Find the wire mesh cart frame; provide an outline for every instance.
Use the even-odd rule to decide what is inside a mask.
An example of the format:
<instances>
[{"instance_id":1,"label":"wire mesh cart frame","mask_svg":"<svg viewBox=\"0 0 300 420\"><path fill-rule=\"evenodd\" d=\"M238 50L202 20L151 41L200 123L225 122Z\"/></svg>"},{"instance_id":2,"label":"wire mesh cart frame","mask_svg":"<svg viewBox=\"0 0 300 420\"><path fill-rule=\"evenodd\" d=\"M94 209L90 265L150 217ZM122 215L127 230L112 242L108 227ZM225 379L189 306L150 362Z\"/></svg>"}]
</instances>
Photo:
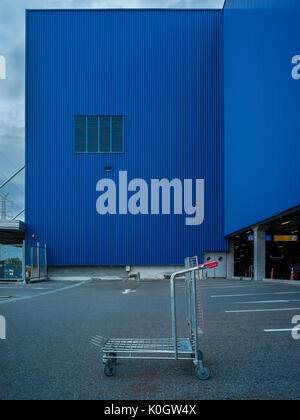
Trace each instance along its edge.
<instances>
[{"instance_id":1,"label":"wire mesh cart frame","mask_svg":"<svg viewBox=\"0 0 300 420\"><path fill-rule=\"evenodd\" d=\"M116 373L117 359L136 359L181 360L192 360L195 367L195 371L198 378L202 380L210 379L210 369L203 362L203 355L199 348L200 341L199 337L202 331L199 326L199 317L200 305L198 293L196 272L199 274L199 280L203 270L216 267L218 263L214 261L206 264L198 265L196 257L186 259L185 264L187 268L172 274L170 280L171 304L172 334L172 338L106 338L97 335L91 339L91 343L98 347L102 348L103 356L104 372L106 376L114 376ZM177 329L177 316L175 279L185 275L185 295L186 317L188 332L188 338L178 338Z\"/></svg>"}]
</instances>

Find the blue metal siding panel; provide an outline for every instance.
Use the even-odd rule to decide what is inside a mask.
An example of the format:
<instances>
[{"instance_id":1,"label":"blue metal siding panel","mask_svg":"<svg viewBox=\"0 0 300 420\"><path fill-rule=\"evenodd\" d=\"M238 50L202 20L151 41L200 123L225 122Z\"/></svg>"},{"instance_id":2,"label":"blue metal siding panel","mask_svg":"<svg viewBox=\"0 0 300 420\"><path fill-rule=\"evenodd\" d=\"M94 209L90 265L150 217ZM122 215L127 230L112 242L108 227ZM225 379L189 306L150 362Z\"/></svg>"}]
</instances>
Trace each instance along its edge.
<instances>
[{"instance_id":1,"label":"blue metal siding panel","mask_svg":"<svg viewBox=\"0 0 300 420\"><path fill-rule=\"evenodd\" d=\"M300 8L296 11L289 8L290 2L285 2L287 9L235 10L226 9L224 13L225 25L224 31L225 55L224 71L225 105L225 233L229 234L271 217L300 204L300 167L299 163L300 143L297 138L300 128L299 110L300 106L300 82L292 79L292 57L299 52L299 28Z\"/></svg>"},{"instance_id":2,"label":"blue metal siding panel","mask_svg":"<svg viewBox=\"0 0 300 420\"><path fill-rule=\"evenodd\" d=\"M27 13L27 116L26 120L27 180L26 187L27 203L26 220L28 225L27 238L29 242L38 241L49 244L49 265L153 265L182 264L186 255L200 254L204 250L225 250L227 245L223 235L223 152L222 63L220 52L222 45L222 12L194 11L148 11L89 11L33 11ZM96 185L99 179L110 177L116 180L120 170L128 170L128 178L144 178L148 183L155 178L205 178L205 223L199 226L185 226L184 216L174 215L121 215L99 216L96 211ZM124 115L124 154L110 155L75 155L73 115ZM104 166L112 166L115 170L109 174L104 172Z\"/></svg>"},{"instance_id":3,"label":"blue metal siding panel","mask_svg":"<svg viewBox=\"0 0 300 420\"><path fill-rule=\"evenodd\" d=\"M291 10L293 8L299 9L300 7L299 0L226 0L224 10L248 10L261 9L270 9L274 11L276 9L287 9Z\"/></svg>"}]
</instances>

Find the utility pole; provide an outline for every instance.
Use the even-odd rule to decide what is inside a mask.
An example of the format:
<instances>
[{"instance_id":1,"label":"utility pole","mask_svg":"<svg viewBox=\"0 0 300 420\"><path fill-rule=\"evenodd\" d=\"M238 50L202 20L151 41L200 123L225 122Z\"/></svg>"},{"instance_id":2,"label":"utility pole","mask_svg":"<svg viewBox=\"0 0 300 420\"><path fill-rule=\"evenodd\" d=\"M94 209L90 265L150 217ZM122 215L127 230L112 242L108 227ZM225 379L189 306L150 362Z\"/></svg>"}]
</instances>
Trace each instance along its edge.
<instances>
[{"instance_id":1,"label":"utility pole","mask_svg":"<svg viewBox=\"0 0 300 420\"><path fill-rule=\"evenodd\" d=\"M7 204L7 198L8 194L4 195L0 194L0 221L8 221ZM25 169L25 165L19 169L12 175L2 183L0 185L0 190L4 187L21 172ZM22 211L12 220L14 220L24 212Z\"/></svg>"},{"instance_id":2,"label":"utility pole","mask_svg":"<svg viewBox=\"0 0 300 420\"><path fill-rule=\"evenodd\" d=\"M1 195L0 198L1 202L0 215L0 221L2 222L7 220L7 200L8 194L4 195Z\"/></svg>"}]
</instances>

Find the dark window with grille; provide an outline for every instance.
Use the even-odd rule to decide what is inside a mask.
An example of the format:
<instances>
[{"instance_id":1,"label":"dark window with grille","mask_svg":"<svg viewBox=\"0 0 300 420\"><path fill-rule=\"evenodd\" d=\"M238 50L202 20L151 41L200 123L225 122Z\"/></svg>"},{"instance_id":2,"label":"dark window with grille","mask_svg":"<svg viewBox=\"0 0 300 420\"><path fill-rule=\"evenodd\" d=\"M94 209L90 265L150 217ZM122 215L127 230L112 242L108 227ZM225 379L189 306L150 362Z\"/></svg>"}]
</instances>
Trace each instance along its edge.
<instances>
[{"instance_id":1,"label":"dark window with grille","mask_svg":"<svg viewBox=\"0 0 300 420\"><path fill-rule=\"evenodd\" d=\"M76 117L75 122L75 130L76 134L75 139L75 151L78 152L83 153L81 152L86 152L86 118L84 117Z\"/></svg>"},{"instance_id":2,"label":"dark window with grille","mask_svg":"<svg viewBox=\"0 0 300 420\"><path fill-rule=\"evenodd\" d=\"M124 118L121 116L75 116L75 153L123 153L124 149Z\"/></svg>"}]
</instances>

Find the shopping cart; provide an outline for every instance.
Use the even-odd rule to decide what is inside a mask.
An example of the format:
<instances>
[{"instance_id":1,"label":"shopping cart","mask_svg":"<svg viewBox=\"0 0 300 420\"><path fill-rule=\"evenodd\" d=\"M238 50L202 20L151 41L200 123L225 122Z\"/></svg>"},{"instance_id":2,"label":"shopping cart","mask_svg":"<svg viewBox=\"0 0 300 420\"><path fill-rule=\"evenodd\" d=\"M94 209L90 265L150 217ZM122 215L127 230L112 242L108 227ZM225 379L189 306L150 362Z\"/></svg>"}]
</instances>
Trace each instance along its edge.
<instances>
[{"instance_id":1,"label":"shopping cart","mask_svg":"<svg viewBox=\"0 0 300 420\"><path fill-rule=\"evenodd\" d=\"M103 355L104 371L105 375L110 377L116 374L117 359L144 359L173 360L193 360L197 377L201 380L207 380L210 376L210 369L203 362L203 355L199 348L200 340L199 338L202 332L199 322L200 312L202 304L199 300L201 274L203 270L216 267L218 263L213 261L199 266L194 256L193 258L187 258L185 262L186 269L172 274L170 279L171 293L172 338L149 338L145 339L133 338L105 338L97 335L91 339L91 343L98 347L102 348ZM178 338L177 331L176 287L176 278L185 276L185 295L186 317L188 332L188 338Z\"/></svg>"}]
</instances>

